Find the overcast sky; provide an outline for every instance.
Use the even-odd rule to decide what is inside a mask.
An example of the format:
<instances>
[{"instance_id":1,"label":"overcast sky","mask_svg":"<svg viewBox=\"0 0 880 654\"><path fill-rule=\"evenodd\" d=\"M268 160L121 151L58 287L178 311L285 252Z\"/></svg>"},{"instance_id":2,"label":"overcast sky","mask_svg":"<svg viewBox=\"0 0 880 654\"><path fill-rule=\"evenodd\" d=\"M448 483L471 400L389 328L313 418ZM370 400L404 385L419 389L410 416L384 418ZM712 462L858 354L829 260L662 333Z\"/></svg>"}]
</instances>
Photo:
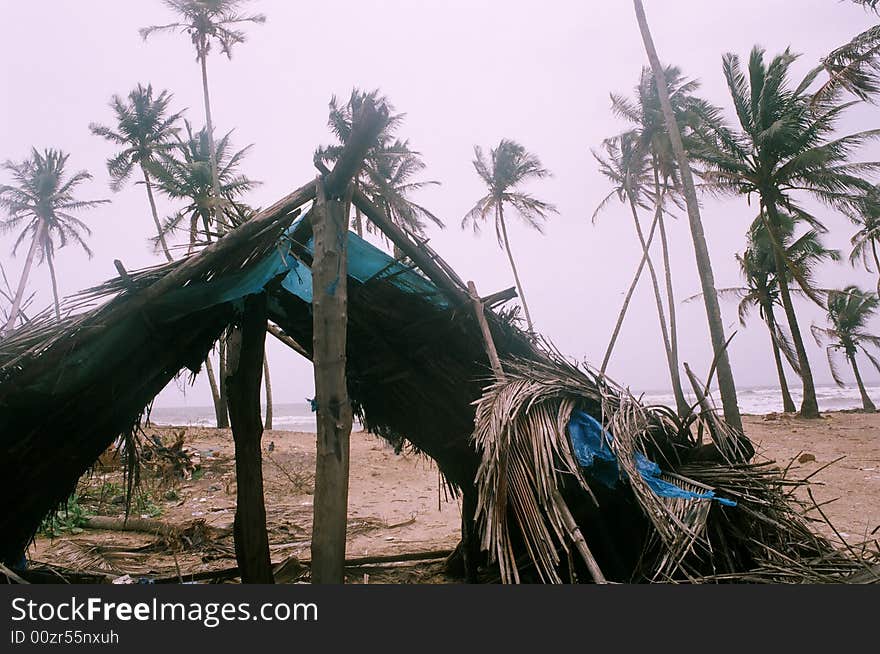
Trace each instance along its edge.
<instances>
[{"instance_id":1,"label":"overcast sky","mask_svg":"<svg viewBox=\"0 0 880 654\"><path fill-rule=\"evenodd\" d=\"M267 14L267 24L249 27L249 42L237 47L231 61L214 52L208 62L215 125L219 134L234 128L234 145L255 144L242 170L263 183L246 200L264 207L315 175L311 162L315 146L332 142L326 124L330 95L347 96L353 86L381 89L407 117L401 131L429 165L424 175L443 184L423 191L418 200L447 222L446 230L431 229L432 246L485 295L513 284L509 266L490 229L479 238L459 228L461 218L484 192L471 164L474 145L495 146L502 137L518 140L555 174L527 189L560 208L542 236L511 219L510 236L536 327L568 355L598 365L640 254L628 209L615 202L593 226L589 216L610 188L598 172L589 150L624 127L610 112L609 92L631 93L646 58L629 0L488 1L368 0L311 3L256 0L251 9ZM204 123L199 70L190 40L184 35L156 35L144 44L137 29L174 18L159 0L2 0L0 159L22 160L32 146L61 148L70 154L70 168L90 170L95 179L79 188L81 199L110 198L112 203L82 215L94 229L91 260L72 246L58 253L59 288L66 295L114 276L114 257L133 270L161 261L148 245L152 222L143 187L132 185L113 195L104 162L114 152L110 144L89 133L89 122L111 123L110 96L127 94L138 82L173 92L175 105L198 127ZM772 55L787 47L804 54L795 68L800 77L829 51L878 20L850 3L832 0L644 0L660 57L702 82L702 96L732 112L721 70L721 54L731 51L744 56L758 43ZM634 299L609 372L634 390L664 389L669 382L650 285L645 276ZM678 301L681 359L704 373L712 358L703 303L680 303L700 290L686 217L670 223L673 277ZM704 200L702 215L718 287L741 285L734 253L743 251L745 231L756 212L744 199ZM738 327L735 302L723 303L726 331L739 330L730 347L735 381L743 387L776 383L767 332L755 316L745 329ZM277 402L299 402L313 394L311 365L272 341L269 353ZM818 275L821 285L874 287L877 277L843 263L827 265ZM824 355L808 335L810 321L822 322L822 311L803 302L798 307L817 382L831 382ZM819 210L830 230L825 244L845 250L854 229L845 218ZM208 404L207 384L200 381L183 396L173 385L159 397L162 405ZM877 107L864 105L850 112L841 127L850 131L877 127ZM0 259L15 284L27 249L11 257L12 235L0 236ZM31 284L42 307L52 302L48 273L44 266L34 271ZM880 159L880 148L866 148L861 159ZM162 198L159 212L168 216L176 207ZM864 377L878 379L865 365Z\"/></svg>"}]
</instances>

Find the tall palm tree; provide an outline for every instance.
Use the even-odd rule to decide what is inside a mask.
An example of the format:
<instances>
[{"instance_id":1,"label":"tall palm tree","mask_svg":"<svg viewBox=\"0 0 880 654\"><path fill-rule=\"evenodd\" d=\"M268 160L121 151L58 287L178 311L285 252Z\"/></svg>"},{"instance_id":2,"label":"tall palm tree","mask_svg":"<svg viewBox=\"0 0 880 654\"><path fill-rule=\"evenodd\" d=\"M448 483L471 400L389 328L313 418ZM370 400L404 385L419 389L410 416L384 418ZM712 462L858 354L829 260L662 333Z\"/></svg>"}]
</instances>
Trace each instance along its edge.
<instances>
[{"instance_id":1,"label":"tall palm tree","mask_svg":"<svg viewBox=\"0 0 880 654\"><path fill-rule=\"evenodd\" d=\"M167 260L173 259L163 234L153 194L152 183L148 169L160 153L166 153L175 147L174 139L179 130L177 124L183 112L168 114L172 95L165 89L154 99L152 85L139 85L129 93L127 101L114 94L110 104L116 118L116 127L112 128L95 123L89 125L92 133L122 147L121 151L106 161L111 178L111 188L114 192L120 190L130 177L135 167L139 168L142 176L156 229L158 241Z\"/></svg>"},{"instance_id":2,"label":"tall palm tree","mask_svg":"<svg viewBox=\"0 0 880 654\"><path fill-rule=\"evenodd\" d=\"M214 201L214 186L211 168L210 140L207 128L194 133L190 123L184 120L186 139L177 137L174 150L161 153L157 159L149 164L148 169L155 179L157 188L171 199L184 202L184 206L165 220L161 233L167 234L185 227L188 233L190 252L199 240L200 231L206 241L210 242L218 233L217 210L218 203ZM252 146L233 151L229 132L215 143L220 193L225 201L221 207L224 223L229 225L243 210L237 199L259 184L239 172L239 165Z\"/></svg>"},{"instance_id":3,"label":"tall palm tree","mask_svg":"<svg viewBox=\"0 0 880 654\"><path fill-rule=\"evenodd\" d=\"M781 230L783 210L824 232L822 222L797 203L796 194L801 193L818 199L831 208L845 211L854 209L872 186L858 175L876 169L876 164L850 163L850 157L856 147L880 134L880 129L831 138L842 112L855 103L839 103L835 94L817 102L808 90L822 69L814 69L792 89L787 76L796 56L787 50L766 63L763 50L755 46L750 55L747 75L743 72L738 55L724 55L723 68L741 130L728 129L720 120L707 121L711 131L700 149L700 157L708 168L703 177L717 190L725 194L758 195L761 215L773 246L774 262L778 270L788 268L799 285L809 294L809 289L790 262L786 262ZM804 393L800 413L804 417L818 417L818 407L812 373L788 286L781 284L780 295L799 362Z\"/></svg>"},{"instance_id":4,"label":"tall palm tree","mask_svg":"<svg viewBox=\"0 0 880 654\"><path fill-rule=\"evenodd\" d=\"M335 162L341 154L352 130L353 119L365 101L370 101L376 106L383 106L388 110L389 118L373 145L368 149L361 167L355 177L355 185L377 205L384 209L389 218L404 230L419 236L424 236L426 220L443 229L445 223L429 210L413 201L409 196L413 192L430 185L439 185L438 181L417 181L412 178L426 168L420 153L411 149L409 141L397 138L396 133L406 114L394 114L394 108L386 97L379 94L378 90L366 92L354 88L347 103L340 103L335 95L331 98L328 125L339 143L318 148L316 156L327 163ZM360 212L356 207L352 225L360 237L364 235L365 227ZM373 231L367 222L366 231Z\"/></svg>"},{"instance_id":5,"label":"tall palm tree","mask_svg":"<svg viewBox=\"0 0 880 654\"><path fill-rule=\"evenodd\" d=\"M139 30L141 37L145 40L154 32L178 32L188 34L196 50L196 60L200 64L204 104L210 155L210 163L214 193L213 198L218 202L222 202L220 175L218 156L215 142L207 73L207 58L214 44L218 45L223 53L231 60L233 46L246 42L246 35L239 27L246 23L263 24L267 18L261 14L246 15L239 13L240 8L250 0L163 0L165 5L180 16L181 20L172 23L147 27ZM221 211L218 215L218 223L222 232L224 228L224 219Z\"/></svg>"},{"instance_id":6,"label":"tall palm tree","mask_svg":"<svg viewBox=\"0 0 880 654\"><path fill-rule=\"evenodd\" d=\"M462 229L470 225L475 233L479 232L481 224L493 215L497 240L500 247L504 248L508 257L530 332L534 332L534 326L510 246L504 214L505 205L512 207L526 224L543 234L543 224L550 213L559 213L554 205L544 202L518 188L530 180L547 178L552 174L543 167L538 157L530 153L520 144L508 139L502 139L497 147L491 149L488 159L479 145L474 147L475 158L472 162L477 173L486 185L488 191L462 219Z\"/></svg>"},{"instance_id":7,"label":"tall palm tree","mask_svg":"<svg viewBox=\"0 0 880 654\"><path fill-rule=\"evenodd\" d=\"M671 148L680 172L682 191L687 211L698 273L700 278L717 373L718 383L725 421L737 432L742 432L742 422L738 404L734 379L727 352L727 346L708 248L704 234L696 190L688 155L684 148L682 136L670 99L664 72L654 45L641 0L634 0L634 9L645 49L656 81L658 94Z\"/></svg>"},{"instance_id":8,"label":"tall palm tree","mask_svg":"<svg viewBox=\"0 0 880 654\"><path fill-rule=\"evenodd\" d=\"M878 276L877 287L880 294L880 256L878 256L878 242L880 242L880 187L875 187L871 192L867 193L854 209L845 212L850 219L859 229L851 238L852 249L849 258L850 263L854 266L860 259L866 270L875 272Z\"/></svg>"},{"instance_id":9,"label":"tall palm tree","mask_svg":"<svg viewBox=\"0 0 880 654\"><path fill-rule=\"evenodd\" d=\"M4 231L21 229L13 247L13 255L21 243L30 237L31 243L7 321L0 333L4 334L13 327L19 314L24 293L34 260L39 254L39 261L47 263L51 279L56 317L59 321L61 316L54 260L56 245L60 248L71 242L77 244L91 257L92 253L84 238L92 234L89 226L72 213L110 202L106 200L76 200L74 193L77 187L92 176L87 171L81 170L69 175L65 169L69 156L61 151L50 149L40 152L33 148L30 157L19 163L7 161L2 165L12 176L15 185L0 185L0 204L9 215L0 225Z\"/></svg>"},{"instance_id":10,"label":"tall palm tree","mask_svg":"<svg viewBox=\"0 0 880 654\"><path fill-rule=\"evenodd\" d=\"M672 388L678 413L682 416L688 414L689 408L683 392L676 353L673 347L657 275L650 254L650 247L656 227L660 221L665 200L665 192L655 196L651 188L649 159L646 150L640 148L638 134L633 131L606 140L603 144L604 153L593 152L602 174L612 182L613 188L593 213L593 222L613 196L630 206L635 229L643 254L638 269L627 294L600 369L604 373L642 269L647 264L654 292L664 349L666 355ZM648 208L653 203L655 216L647 241L644 234L638 212L640 208Z\"/></svg>"},{"instance_id":11,"label":"tall palm tree","mask_svg":"<svg viewBox=\"0 0 880 654\"><path fill-rule=\"evenodd\" d=\"M858 385L865 412L874 412L876 408L865 389L855 356L860 351L865 354L877 370L880 371L880 362L866 347L880 348L880 339L865 331L867 322L880 305L880 300L876 294L862 291L856 286L851 285L839 291L832 291L828 294L827 305L827 317L831 328L824 328L813 325L812 330L818 344L825 345L828 362L835 382L840 386L844 385L835 362L835 354L842 352L852 369Z\"/></svg>"}]
</instances>

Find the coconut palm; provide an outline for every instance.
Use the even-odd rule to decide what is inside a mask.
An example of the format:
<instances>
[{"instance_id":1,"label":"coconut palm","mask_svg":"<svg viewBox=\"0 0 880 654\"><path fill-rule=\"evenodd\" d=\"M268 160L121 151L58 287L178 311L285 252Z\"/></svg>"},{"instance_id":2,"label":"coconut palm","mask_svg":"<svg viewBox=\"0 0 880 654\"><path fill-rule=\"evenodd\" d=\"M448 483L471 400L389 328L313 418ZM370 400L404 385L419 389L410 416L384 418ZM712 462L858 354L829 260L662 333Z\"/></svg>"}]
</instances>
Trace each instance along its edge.
<instances>
[{"instance_id":1,"label":"coconut palm","mask_svg":"<svg viewBox=\"0 0 880 654\"><path fill-rule=\"evenodd\" d=\"M868 100L880 91L880 24L874 25L857 35L847 43L834 50L822 60L822 65L828 75L828 79L816 93L816 98L820 100L842 89L863 100ZM875 13L880 13L880 0L851 0L856 3Z\"/></svg>"},{"instance_id":2,"label":"coconut palm","mask_svg":"<svg viewBox=\"0 0 880 654\"><path fill-rule=\"evenodd\" d=\"M136 167L140 169L156 229L158 241L168 261L172 260L160 223L153 194L152 183L148 169L160 153L166 153L175 147L174 139L180 129L176 126L183 112L169 114L169 107L172 97L165 89L154 99L152 85L139 85L129 93L127 101L114 94L110 104L116 119L115 129L92 122L89 129L94 133L123 148L119 153L107 160L107 168L111 178L111 190L118 191L127 182Z\"/></svg>"},{"instance_id":3,"label":"coconut palm","mask_svg":"<svg viewBox=\"0 0 880 654\"><path fill-rule=\"evenodd\" d=\"M727 346L710 259L688 154L685 150L680 127L677 123L662 65L653 42L643 5L642 0L633 0L636 17L643 43L656 81L659 100L673 155L680 171L682 192L687 211L697 267L701 285L715 361L719 388L725 421L737 432L742 432L742 422L736 395L736 388L727 352Z\"/></svg>"},{"instance_id":4,"label":"coconut palm","mask_svg":"<svg viewBox=\"0 0 880 654\"><path fill-rule=\"evenodd\" d=\"M665 198L664 192L654 196L651 180L651 165L645 149L639 147L639 134L633 131L606 140L603 144L603 153L593 151L601 173L612 182L613 188L596 209L593 215L594 222L610 200L615 197L630 207L635 229L643 254L635 276L630 286L601 366L601 372L605 371L630 301L644 265L648 267L655 298L663 343L668 365L673 393L679 415L686 415L690 410L683 392L676 353L673 348L657 274L650 255L651 242L662 215ZM648 238L645 238L639 215L639 208L647 209L654 204L654 218Z\"/></svg>"},{"instance_id":5,"label":"coconut palm","mask_svg":"<svg viewBox=\"0 0 880 654\"><path fill-rule=\"evenodd\" d=\"M860 260L868 272L875 272L878 276L877 287L880 294L880 256L878 256L878 241L880 241L880 187L876 187L871 192L867 193L861 201L857 204L855 209L844 212L859 229L851 238L852 249L849 258L850 263L855 266Z\"/></svg>"},{"instance_id":6,"label":"coconut palm","mask_svg":"<svg viewBox=\"0 0 880 654\"><path fill-rule=\"evenodd\" d=\"M77 187L92 176L87 171L81 170L69 175L65 167L70 156L59 150L49 149L40 152L34 147L29 158L19 163L8 161L2 167L11 173L15 185L0 185L0 204L9 215L0 225L4 232L21 229L13 247L13 256L23 241L30 238L31 242L17 290L2 334L11 329L19 315L22 300L34 260L38 255L40 262L46 261L50 273L56 318L60 320L61 316L54 259L56 250L70 243L78 244L90 258L93 254L84 239L92 233L87 224L72 213L98 206L109 200L77 200L74 194Z\"/></svg>"},{"instance_id":7,"label":"coconut palm","mask_svg":"<svg viewBox=\"0 0 880 654\"><path fill-rule=\"evenodd\" d=\"M817 199L833 209L851 211L872 186L859 176L875 169L877 164L850 163L850 158L856 147L880 134L880 130L865 131L836 138L832 135L840 117L852 103L839 103L834 95L816 102L808 90L822 69L816 68L792 89L787 76L796 56L787 50L766 63L763 50L755 46L750 55L747 75L743 72L739 57L732 53L723 57L723 69L740 125L740 130L729 129L718 120L708 121L711 130L700 149L700 157L707 168L703 176L718 192L759 197L761 219L766 223L773 250L776 268L780 270L787 266L800 286L809 294L809 289L785 257L781 229L783 210L810 224L819 231L826 231L821 221L799 204L796 196L800 193ZM800 414L804 417L818 417L818 408L812 374L788 286L781 284L780 294L800 367L804 391Z\"/></svg>"},{"instance_id":8,"label":"coconut palm","mask_svg":"<svg viewBox=\"0 0 880 654\"><path fill-rule=\"evenodd\" d=\"M221 190L219 160L215 142L207 73L207 58L214 44L218 45L222 53L231 59L233 47L246 41L246 34L239 28L246 23L263 24L267 18L261 14L246 15L239 13L240 8L249 0L163 0L164 4L180 16L181 20L172 23L141 28L140 34L144 40L156 32L176 32L188 34L196 50L196 60L200 64L204 104L210 155L210 166L214 193L213 196L219 203L224 196ZM224 220L221 214L217 219L222 232L224 228Z\"/></svg>"},{"instance_id":9,"label":"coconut palm","mask_svg":"<svg viewBox=\"0 0 880 654\"><path fill-rule=\"evenodd\" d=\"M206 127L195 134L189 122L184 120L186 139L177 138L174 150L163 153L147 168L155 179L157 188L171 199L185 203L181 209L165 220L161 233L167 234L185 227L188 232L190 252L199 240L199 231L208 243L218 234L217 211L218 203L214 201L214 187L211 169L210 139ZM228 224L243 211L237 199L259 184L239 172L239 165L252 146L233 152L229 132L215 143L221 196L225 201L221 206L223 224Z\"/></svg>"},{"instance_id":10,"label":"coconut palm","mask_svg":"<svg viewBox=\"0 0 880 654\"><path fill-rule=\"evenodd\" d=\"M828 362L834 380L840 387L844 385L835 361L836 355L842 353L852 368L859 390L865 411L872 412L877 409L866 392L857 363L856 356L860 351L869 359L876 369L880 372L880 361L869 351L867 347L880 348L880 338L866 332L866 324L880 305L880 300L876 294L862 291L853 284L841 290L829 292L827 300L827 317L830 327L824 328L813 325L812 330L818 344L825 345Z\"/></svg>"},{"instance_id":11,"label":"coconut palm","mask_svg":"<svg viewBox=\"0 0 880 654\"><path fill-rule=\"evenodd\" d=\"M219 187L224 203L215 202L215 186L211 169L211 150L207 127L194 134L189 121L185 121L186 139L178 138L174 151L161 153L157 160L148 167L156 182L157 188L171 199L185 203L181 209L166 219L162 227L162 234L169 234L183 227L188 231L188 252L192 251L199 240L200 229L204 240L209 242L222 233L222 225L227 224L242 211L237 199L258 184L238 172L238 166L251 146L233 153L229 132L216 143L216 156L219 167ZM209 356L206 360L206 371L213 396L218 427L228 427L224 382L217 383ZM225 338L221 337L219 344L221 380L225 378Z\"/></svg>"},{"instance_id":12,"label":"coconut palm","mask_svg":"<svg viewBox=\"0 0 880 654\"><path fill-rule=\"evenodd\" d=\"M430 185L439 185L438 181L417 181L412 178L426 168L420 154L410 148L409 141L398 139L395 135L406 114L394 114L394 108L386 97L380 95L378 91L364 92L354 88L347 103L340 103L334 95L331 99L328 125L339 143L319 148L315 156L327 163L335 162L341 154L352 130L353 119L365 101L387 108L389 118L373 145L368 149L361 167L355 177L355 183L361 191L377 205L384 209L389 218L404 230L423 237L428 221L443 229L444 223L428 209L416 203L409 197L411 193ZM359 236L363 236L365 229L360 211L356 207L352 223ZM367 222L366 231L372 231L371 225Z\"/></svg>"},{"instance_id":13,"label":"coconut palm","mask_svg":"<svg viewBox=\"0 0 880 654\"><path fill-rule=\"evenodd\" d=\"M513 207L525 224L543 234L543 224L550 213L559 213L554 205L544 202L519 189L530 180L547 178L552 174L543 167L538 157L530 153L520 144L508 139L502 139L497 147L491 149L488 159L479 145L474 147L475 158L472 162L477 173L486 185L488 191L462 219L462 229L470 225L477 234L482 224L492 216L499 245L506 250L530 333L534 329L530 312L511 250L504 214L505 206Z\"/></svg>"},{"instance_id":14,"label":"coconut palm","mask_svg":"<svg viewBox=\"0 0 880 654\"><path fill-rule=\"evenodd\" d=\"M744 325L753 308L757 309L770 334L772 350L779 380L785 412L792 412L796 410L790 394L782 362L783 355L798 375L800 370L796 354L789 337L779 325L774 311L781 306L778 275L773 254L773 247L763 221L758 217L753 223L747 235L747 246L743 254L736 256L747 286L740 288L719 289L719 295L733 295L740 299L738 310L740 322ZM810 285L812 295L817 296L827 293L813 284L813 277L816 267L826 261L839 261L840 251L828 249L822 244L820 234L814 229L809 229L800 236L795 238L796 222L789 216L784 214L781 229L787 259L799 272L800 278ZM792 294L806 296L803 290L795 285L790 269L785 268L783 276Z\"/></svg>"}]
</instances>

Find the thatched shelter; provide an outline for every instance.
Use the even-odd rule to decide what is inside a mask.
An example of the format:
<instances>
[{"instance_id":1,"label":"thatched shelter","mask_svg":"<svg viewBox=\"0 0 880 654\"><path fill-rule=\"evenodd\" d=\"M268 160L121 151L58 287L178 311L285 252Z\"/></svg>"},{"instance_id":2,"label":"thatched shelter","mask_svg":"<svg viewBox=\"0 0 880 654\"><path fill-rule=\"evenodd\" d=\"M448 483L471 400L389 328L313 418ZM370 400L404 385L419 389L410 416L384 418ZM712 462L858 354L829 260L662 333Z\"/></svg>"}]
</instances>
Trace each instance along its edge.
<instances>
[{"instance_id":1,"label":"thatched shelter","mask_svg":"<svg viewBox=\"0 0 880 654\"><path fill-rule=\"evenodd\" d=\"M809 529L789 493L792 483L770 468L749 463L752 451L744 436L730 433L709 413L683 421L666 408L645 408L609 380L576 367L518 326L515 313L498 308L513 295L506 291L483 299L488 337L468 288L426 244L403 232L356 190L351 199L410 258L405 264L348 233L346 378L352 406L366 428L401 447L410 446L434 459L452 489L464 493L464 556L473 579L479 562L489 564L482 574L506 581L617 581L734 579L771 581L842 580L855 572L870 581L865 562L832 546ZM184 259L138 272L129 272L67 300L65 320L36 319L0 342L0 447L6 464L0 487L0 558L14 557L28 544L43 517L67 499L79 478L120 435L133 432L156 394L182 371L196 372L223 331L247 317L248 298L261 296L277 334L303 356L313 356L312 263L314 247L308 213L316 192L312 181L214 243ZM602 456L616 467L611 482L579 454L571 426L576 415L600 425ZM657 493L657 479L683 491L670 497ZM657 465L659 477L643 474L645 460ZM501 372L489 360L492 347L497 352Z\"/></svg>"}]
</instances>

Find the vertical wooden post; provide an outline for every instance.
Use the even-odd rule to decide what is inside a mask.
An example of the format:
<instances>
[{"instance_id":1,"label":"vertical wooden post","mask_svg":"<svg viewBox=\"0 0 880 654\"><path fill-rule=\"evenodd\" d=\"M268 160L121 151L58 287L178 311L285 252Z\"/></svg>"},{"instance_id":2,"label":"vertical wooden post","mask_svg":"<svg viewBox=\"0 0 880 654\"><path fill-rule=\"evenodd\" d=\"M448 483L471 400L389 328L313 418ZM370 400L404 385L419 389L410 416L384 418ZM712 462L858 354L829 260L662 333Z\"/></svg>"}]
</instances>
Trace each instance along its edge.
<instances>
[{"instance_id":1,"label":"vertical wooden post","mask_svg":"<svg viewBox=\"0 0 880 654\"><path fill-rule=\"evenodd\" d=\"M261 445L263 430L261 417L260 394L267 316L267 301L265 293L246 297L244 304L244 311L240 327L231 330L227 343L226 385L235 451L237 490L237 500L234 524L234 533L236 556L243 583L273 583L273 578L269 551L263 488Z\"/></svg>"},{"instance_id":2,"label":"vertical wooden post","mask_svg":"<svg viewBox=\"0 0 880 654\"><path fill-rule=\"evenodd\" d=\"M339 197L324 198L324 181L319 179L316 205L313 209L312 224L314 239L314 256L312 264L313 288L313 359L317 408L317 452L311 556L311 578L313 583L343 583L346 539L350 433L352 424L352 412L347 392L346 371L347 301L347 217L344 204Z\"/></svg>"}]
</instances>

